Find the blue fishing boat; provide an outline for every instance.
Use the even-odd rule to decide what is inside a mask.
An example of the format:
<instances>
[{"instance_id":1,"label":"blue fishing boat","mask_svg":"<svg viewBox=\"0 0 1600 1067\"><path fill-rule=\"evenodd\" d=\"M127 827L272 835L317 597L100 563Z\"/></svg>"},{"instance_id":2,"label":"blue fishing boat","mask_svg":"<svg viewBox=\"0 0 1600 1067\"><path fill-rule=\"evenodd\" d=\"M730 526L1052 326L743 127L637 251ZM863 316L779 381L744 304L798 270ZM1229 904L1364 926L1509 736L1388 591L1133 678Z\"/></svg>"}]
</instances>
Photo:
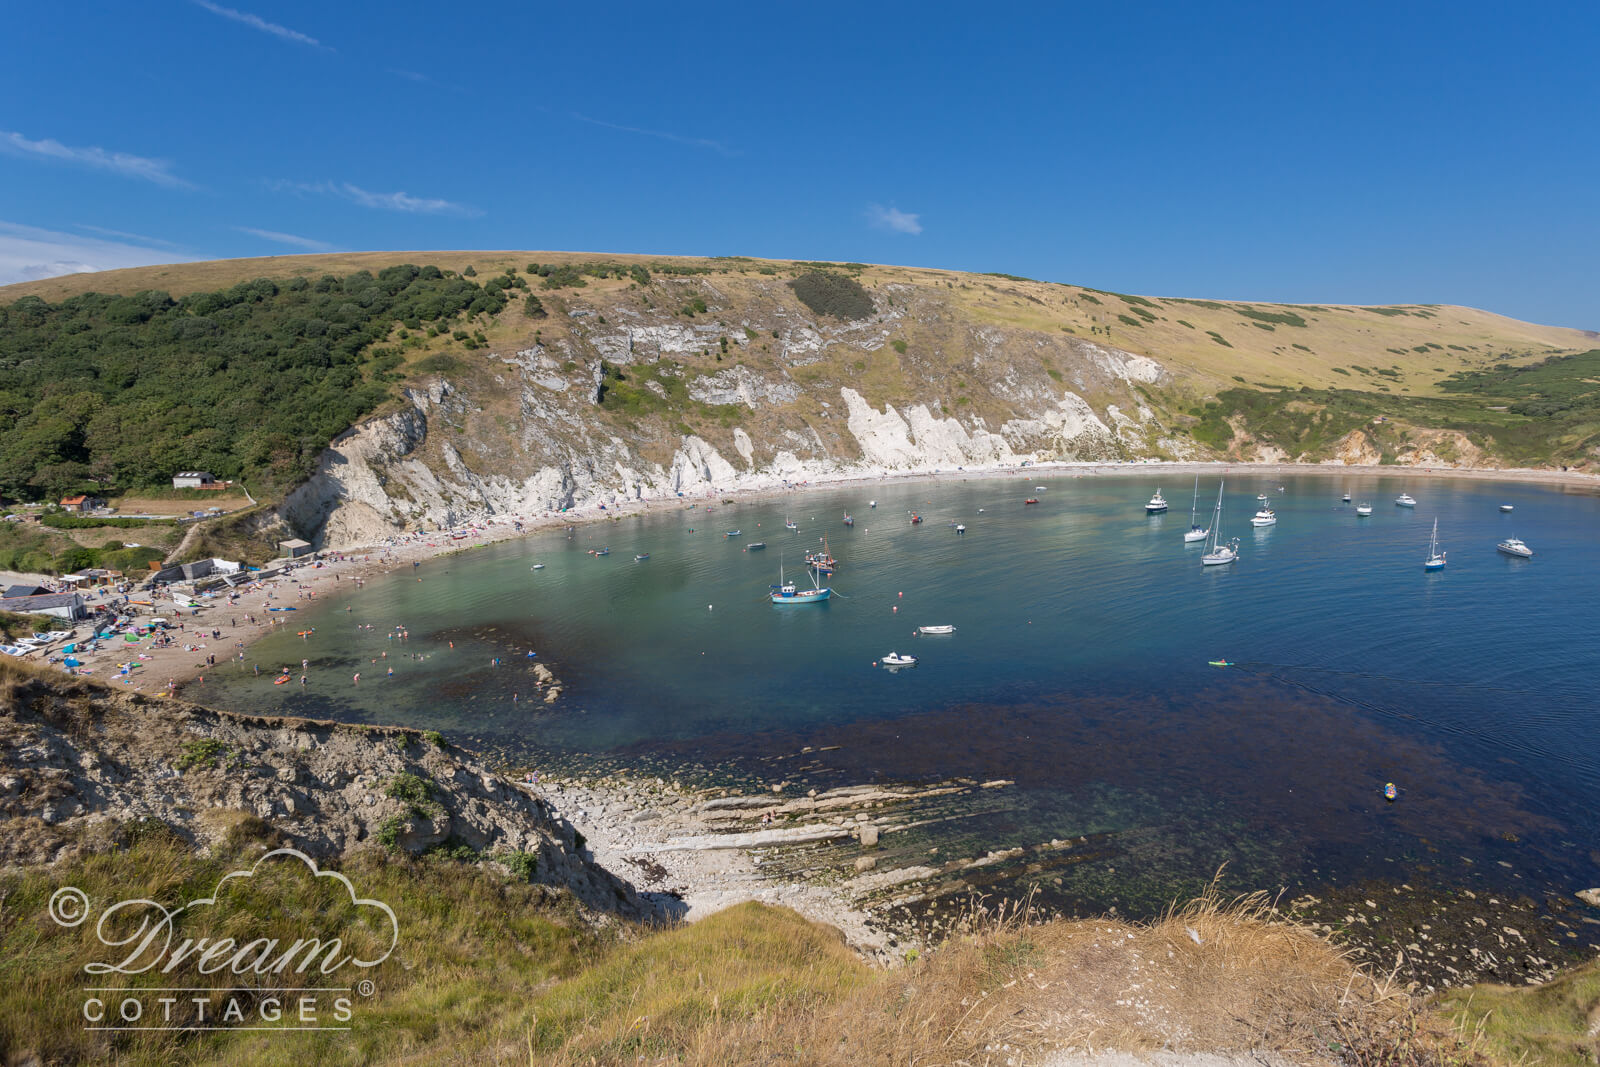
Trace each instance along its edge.
<instances>
[{"instance_id":1,"label":"blue fishing boat","mask_svg":"<svg viewBox=\"0 0 1600 1067\"><path fill-rule=\"evenodd\" d=\"M820 603L831 597L832 588L820 586L814 574L812 576L813 590L798 589L794 582L785 580L782 567L780 563L780 583L770 587L770 599L773 604L790 606L795 605Z\"/></svg>"}]
</instances>

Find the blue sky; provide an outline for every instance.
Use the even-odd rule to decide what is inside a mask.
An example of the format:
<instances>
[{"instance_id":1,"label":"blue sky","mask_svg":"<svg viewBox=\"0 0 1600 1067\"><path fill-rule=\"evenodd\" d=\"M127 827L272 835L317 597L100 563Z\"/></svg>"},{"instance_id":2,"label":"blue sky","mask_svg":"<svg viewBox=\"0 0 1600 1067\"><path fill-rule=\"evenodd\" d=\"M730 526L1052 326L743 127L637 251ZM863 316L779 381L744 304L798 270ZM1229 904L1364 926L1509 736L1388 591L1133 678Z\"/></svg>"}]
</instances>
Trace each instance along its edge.
<instances>
[{"instance_id":1,"label":"blue sky","mask_svg":"<svg viewBox=\"0 0 1600 1067\"><path fill-rule=\"evenodd\" d=\"M1599 81L1592 74L1600 11L1596 4L1378 3L914 4L366 5L254 0L149 0L143 3L32 4L7 13L8 62L0 67L0 283L89 267L328 250L506 248L855 260L1003 272L1145 294L1302 302L1465 303L1540 322L1600 329Z\"/></svg>"}]
</instances>

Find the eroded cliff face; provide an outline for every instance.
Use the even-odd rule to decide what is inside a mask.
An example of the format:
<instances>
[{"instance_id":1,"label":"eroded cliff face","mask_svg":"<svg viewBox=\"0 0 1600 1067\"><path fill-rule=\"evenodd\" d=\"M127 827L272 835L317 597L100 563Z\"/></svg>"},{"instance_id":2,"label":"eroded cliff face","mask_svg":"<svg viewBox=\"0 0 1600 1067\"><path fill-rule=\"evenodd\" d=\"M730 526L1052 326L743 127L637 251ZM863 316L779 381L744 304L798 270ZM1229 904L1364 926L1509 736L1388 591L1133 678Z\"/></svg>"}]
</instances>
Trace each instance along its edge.
<instances>
[{"instance_id":1,"label":"eroded cliff face","mask_svg":"<svg viewBox=\"0 0 1600 1067\"><path fill-rule=\"evenodd\" d=\"M399 408L365 422L333 441L314 476L282 501L280 516L325 548L370 543L399 530L445 526L497 514L537 514L599 503L726 491L853 475L985 468L1031 460L1106 460L1159 454L1181 459L1197 450L1170 433L1148 396L1171 377L1157 360L1061 333L950 321L950 309L913 287L888 285L874 295L880 311L863 321L837 322L811 315L775 281L708 311L716 321L685 323L660 309L571 299L561 320L540 326L526 347L469 355L457 369L407 387Z\"/></svg>"},{"instance_id":2,"label":"eroded cliff face","mask_svg":"<svg viewBox=\"0 0 1600 1067\"><path fill-rule=\"evenodd\" d=\"M459 752L434 745L415 731L297 719L238 716L184 703L112 691L84 680L12 670L0 683L6 699L0 702L0 865L45 863L104 850L156 825L203 850L227 843L245 829L249 840L285 842L321 858L379 844L414 855L443 844L465 846L492 862L521 853L534 880L570 891L585 908L642 919L654 916L657 904L591 861L570 826L540 796Z\"/></svg>"}]
</instances>

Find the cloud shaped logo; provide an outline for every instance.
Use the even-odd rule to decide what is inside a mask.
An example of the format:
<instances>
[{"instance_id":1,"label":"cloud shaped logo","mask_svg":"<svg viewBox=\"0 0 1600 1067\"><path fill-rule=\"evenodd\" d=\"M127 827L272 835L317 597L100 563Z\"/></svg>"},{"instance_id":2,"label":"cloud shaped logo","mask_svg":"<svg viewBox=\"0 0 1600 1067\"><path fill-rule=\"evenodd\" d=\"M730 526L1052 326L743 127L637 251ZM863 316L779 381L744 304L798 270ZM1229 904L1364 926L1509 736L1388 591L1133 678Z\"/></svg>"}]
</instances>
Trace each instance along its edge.
<instances>
[{"instance_id":1,"label":"cloud shaped logo","mask_svg":"<svg viewBox=\"0 0 1600 1067\"><path fill-rule=\"evenodd\" d=\"M230 872L219 880L211 894L170 910L150 899L126 899L104 910L94 929L100 944L123 952L116 961L90 961L83 970L95 975L153 973L170 974L187 962L201 974L276 975L314 971L328 976L346 965L372 969L387 960L398 944L399 930L397 916L386 902L358 896L354 886L342 872L321 869L313 858L294 848L279 848L263 854L250 868ZM210 913L222 900L247 899L252 892L270 893L283 887L255 881L268 872L285 877L300 875L294 859L312 876L313 889L342 886L344 899L328 909L310 905L319 918L345 918L346 901L353 920L371 919L369 947L352 947L343 936L282 937L278 930L259 929L255 924L264 920L270 925L292 925L308 909L306 897L297 895L292 917L279 899L276 915ZM51 898L51 916L61 926L76 926L87 919L87 897L69 886ZM231 936L179 936L179 917L203 927L208 921L218 923Z\"/></svg>"}]
</instances>

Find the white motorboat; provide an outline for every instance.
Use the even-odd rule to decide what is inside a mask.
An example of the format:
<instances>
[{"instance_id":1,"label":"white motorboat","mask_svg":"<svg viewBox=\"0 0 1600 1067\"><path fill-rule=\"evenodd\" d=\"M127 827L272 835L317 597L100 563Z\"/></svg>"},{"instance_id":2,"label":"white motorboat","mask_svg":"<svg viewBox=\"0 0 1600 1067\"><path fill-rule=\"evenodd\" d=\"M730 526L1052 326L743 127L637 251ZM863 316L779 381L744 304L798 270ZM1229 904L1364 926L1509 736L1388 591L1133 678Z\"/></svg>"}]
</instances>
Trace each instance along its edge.
<instances>
[{"instance_id":1,"label":"white motorboat","mask_svg":"<svg viewBox=\"0 0 1600 1067\"><path fill-rule=\"evenodd\" d=\"M1195 485L1191 508L1191 527L1184 535L1184 544L1205 541L1209 533L1207 529L1201 527L1197 520L1198 476L1196 476Z\"/></svg>"},{"instance_id":2,"label":"white motorboat","mask_svg":"<svg viewBox=\"0 0 1600 1067\"><path fill-rule=\"evenodd\" d=\"M876 508L878 502L874 499L869 501L869 508Z\"/></svg>"},{"instance_id":3,"label":"white motorboat","mask_svg":"<svg viewBox=\"0 0 1600 1067\"><path fill-rule=\"evenodd\" d=\"M1437 537L1437 518L1435 518L1430 542L1429 553L1424 565L1424 571L1436 571L1444 568L1446 564L1445 553L1439 549Z\"/></svg>"},{"instance_id":4,"label":"white motorboat","mask_svg":"<svg viewBox=\"0 0 1600 1067\"><path fill-rule=\"evenodd\" d=\"M1499 510L1503 513L1508 513L1514 510L1514 506L1509 504L1503 504L1499 506Z\"/></svg>"},{"instance_id":5,"label":"white motorboat","mask_svg":"<svg viewBox=\"0 0 1600 1067\"><path fill-rule=\"evenodd\" d=\"M544 569L546 565L542 563L538 563L533 565L530 569L533 570L537 570Z\"/></svg>"},{"instance_id":6,"label":"white motorboat","mask_svg":"<svg viewBox=\"0 0 1600 1067\"><path fill-rule=\"evenodd\" d=\"M915 665L917 661L916 657L895 652L891 652L879 659L883 666L890 668L910 667Z\"/></svg>"},{"instance_id":7,"label":"white motorboat","mask_svg":"<svg viewBox=\"0 0 1600 1067\"><path fill-rule=\"evenodd\" d=\"M1356 513L1358 517L1370 517L1373 513L1373 506L1369 503L1362 503L1356 507Z\"/></svg>"},{"instance_id":8,"label":"white motorboat","mask_svg":"<svg viewBox=\"0 0 1600 1067\"><path fill-rule=\"evenodd\" d=\"M1497 550L1504 554L1520 558L1531 558L1534 554L1521 539L1514 537L1509 537L1497 545Z\"/></svg>"},{"instance_id":9,"label":"white motorboat","mask_svg":"<svg viewBox=\"0 0 1600 1067\"><path fill-rule=\"evenodd\" d=\"M1395 505L1403 507L1415 507L1417 502L1413 497L1406 493L1402 493L1395 499Z\"/></svg>"},{"instance_id":10,"label":"white motorboat","mask_svg":"<svg viewBox=\"0 0 1600 1067\"><path fill-rule=\"evenodd\" d=\"M1223 483L1219 483L1219 493L1210 530L1209 547L1202 557L1203 566L1231 564L1238 559L1238 543L1236 538L1223 543L1220 538L1223 491Z\"/></svg>"},{"instance_id":11,"label":"white motorboat","mask_svg":"<svg viewBox=\"0 0 1600 1067\"><path fill-rule=\"evenodd\" d=\"M1148 514L1165 513L1168 509L1168 505L1163 496L1159 487L1145 507Z\"/></svg>"},{"instance_id":12,"label":"white motorboat","mask_svg":"<svg viewBox=\"0 0 1600 1067\"><path fill-rule=\"evenodd\" d=\"M966 530L966 526L963 524L958 524L954 527L956 534L964 534Z\"/></svg>"},{"instance_id":13,"label":"white motorboat","mask_svg":"<svg viewBox=\"0 0 1600 1067\"><path fill-rule=\"evenodd\" d=\"M934 625L927 625L918 627L918 633L922 635L936 635L951 634L955 632L956 626L948 624L938 624Z\"/></svg>"},{"instance_id":14,"label":"white motorboat","mask_svg":"<svg viewBox=\"0 0 1600 1067\"><path fill-rule=\"evenodd\" d=\"M1256 498L1258 502L1265 503L1269 501L1269 496L1263 492L1262 494L1258 494Z\"/></svg>"},{"instance_id":15,"label":"white motorboat","mask_svg":"<svg viewBox=\"0 0 1600 1067\"><path fill-rule=\"evenodd\" d=\"M1265 527L1275 525L1277 521L1275 513L1270 507L1264 506L1255 514L1251 521L1252 526L1257 527Z\"/></svg>"}]
</instances>

